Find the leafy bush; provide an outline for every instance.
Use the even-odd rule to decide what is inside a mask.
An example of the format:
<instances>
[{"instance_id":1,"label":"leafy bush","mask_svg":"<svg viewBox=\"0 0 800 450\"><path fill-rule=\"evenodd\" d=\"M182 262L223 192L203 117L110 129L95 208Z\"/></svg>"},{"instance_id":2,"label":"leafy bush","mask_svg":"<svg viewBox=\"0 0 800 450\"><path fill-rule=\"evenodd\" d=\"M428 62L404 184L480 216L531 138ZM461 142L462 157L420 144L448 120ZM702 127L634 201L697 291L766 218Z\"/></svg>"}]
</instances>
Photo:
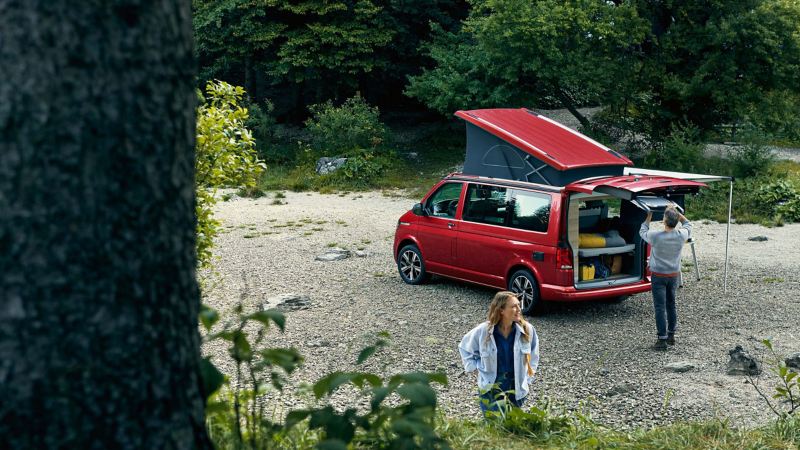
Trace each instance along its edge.
<instances>
[{"instance_id":1,"label":"leafy bush","mask_svg":"<svg viewBox=\"0 0 800 450\"><path fill-rule=\"evenodd\" d=\"M254 188L259 175L267 167L256 157L255 142L245 124L248 119L248 110L240 106L245 92L243 88L220 81L211 81L206 86L206 97L201 96L201 103L197 111L195 182L197 201L196 208L197 222L197 245L198 265L202 268L211 264L213 240L217 233L219 222L213 219L212 207L216 202L215 193L218 188L229 187Z\"/></svg>"},{"instance_id":2,"label":"leafy bush","mask_svg":"<svg viewBox=\"0 0 800 450\"><path fill-rule=\"evenodd\" d=\"M739 178L752 177L766 174L769 170L775 159L770 150L763 145L757 142L752 142L735 148L730 154L730 158L733 164L734 171L734 175Z\"/></svg>"},{"instance_id":3,"label":"leafy bush","mask_svg":"<svg viewBox=\"0 0 800 450\"><path fill-rule=\"evenodd\" d=\"M208 432L218 449L255 449L276 447L295 448L300 438L308 448L315 442L318 448L346 448L348 444L355 443L372 448L449 448L435 430L437 397L430 383L447 384L445 374L417 372L398 374L386 379L369 372L334 372L324 376L311 387L316 400L327 398L344 385L350 384L360 390L360 395L369 397L369 409L361 414L354 405L340 412L329 405L290 411L282 424L267 415L267 396L270 388L283 390L288 376L302 364L304 358L293 348L263 348L268 327L273 324L284 332L285 318L279 311L273 310L244 313L242 304L247 295L246 288L235 311L235 319L218 330L212 332L220 317L217 312L205 306L201 309L200 320L207 333L205 342L220 341L227 343L228 354L234 363L236 377L233 381L223 376L207 357L203 359L202 369L205 392L209 393L206 410ZM360 364L389 344L389 335L382 331L374 344L362 349L355 364ZM387 405L386 400L394 396L402 401L396 406ZM312 432L309 440L304 432L303 428Z\"/></svg>"},{"instance_id":4,"label":"leafy bush","mask_svg":"<svg viewBox=\"0 0 800 450\"><path fill-rule=\"evenodd\" d=\"M205 391L208 395L206 411L208 432L219 448L239 449L246 445L252 449L265 448L268 441L278 432L282 430L282 426L268 419L262 397L268 392L269 387L282 390L287 377L302 364L303 358L295 348L262 348L270 324L275 324L282 333L285 328L285 316L276 309L245 314L241 299L235 310L235 320L224 325L220 331L211 332L220 317L216 311L204 305L201 310L200 321L207 333L205 342L221 341L227 343L228 354L235 364L235 377L233 382L222 374L206 356L203 360L203 378Z\"/></svg>"},{"instance_id":5,"label":"leafy bush","mask_svg":"<svg viewBox=\"0 0 800 450\"><path fill-rule=\"evenodd\" d=\"M487 417L496 425L501 427L508 432L540 440L546 440L558 435L564 434L573 430L575 421L584 418L580 415L575 413L570 414L561 412L554 412L547 400L529 407L521 408L511 407L504 411L493 411L487 412Z\"/></svg>"},{"instance_id":6,"label":"leafy bush","mask_svg":"<svg viewBox=\"0 0 800 450\"><path fill-rule=\"evenodd\" d=\"M371 153L365 153L365 154L349 157L347 161L342 168L332 174L333 178L344 182L355 187L370 187L373 181L381 175L388 164L382 157L376 157Z\"/></svg>"},{"instance_id":7,"label":"leafy bush","mask_svg":"<svg viewBox=\"0 0 800 450\"><path fill-rule=\"evenodd\" d=\"M265 160L274 160L277 156L274 151L277 131L277 125L273 116L274 104L267 99L263 104L263 106L256 103L247 101L245 105L249 113L245 123L246 128L252 131L258 156Z\"/></svg>"},{"instance_id":8,"label":"leafy bush","mask_svg":"<svg viewBox=\"0 0 800 450\"><path fill-rule=\"evenodd\" d=\"M311 136L311 144L313 149L331 155L347 156L356 155L363 152L372 153L379 151L389 135L386 127L380 122L378 107L371 107L361 96L357 95L345 101L341 106L335 106L329 101L323 104L313 105L309 108L313 116L306 121L306 126Z\"/></svg>"},{"instance_id":9,"label":"leafy bush","mask_svg":"<svg viewBox=\"0 0 800 450\"><path fill-rule=\"evenodd\" d=\"M800 191L791 181L785 180L777 180L764 185L755 191L755 196L759 203L761 210L771 213L787 221L794 222L800 221Z\"/></svg>"},{"instance_id":10,"label":"leafy bush","mask_svg":"<svg viewBox=\"0 0 800 450\"><path fill-rule=\"evenodd\" d=\"M646 167L677 171L692 172L702 172L704 168L704 144L702 143L699 129L691 125L674 128L666 141L655 147L645 155L644 162Z\"/></svg>"}]
</instances>

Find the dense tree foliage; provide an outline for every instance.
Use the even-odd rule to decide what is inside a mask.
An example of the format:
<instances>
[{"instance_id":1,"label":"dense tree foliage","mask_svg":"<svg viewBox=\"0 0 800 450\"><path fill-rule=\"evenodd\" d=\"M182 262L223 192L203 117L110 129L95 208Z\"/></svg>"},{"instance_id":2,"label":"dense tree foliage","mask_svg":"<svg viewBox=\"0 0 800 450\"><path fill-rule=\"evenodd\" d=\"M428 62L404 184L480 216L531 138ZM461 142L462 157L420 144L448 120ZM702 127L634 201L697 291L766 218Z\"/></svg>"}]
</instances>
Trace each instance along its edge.
<instances>
[{"instance_id":1,"label":"dense tree foliage","mask_svg":"<svg viewBox=\"0 0 800 450\"><path fill-rule=\"evenodd\" d=\"M555 106L569 108L585 126L589 123L574 110L577 105L607 105L615 123L631 123L636 130L658 137L668 134L675 124L690 124L705 132L720 124L749 120L757 124L784 123L797 108L797 94L800 82L800 3L781 0L770 0L678 2L573 0L569 1L473 0L471 13L460 33L440 33L427 50L437 65L411 80L408 93L447 115L456 109L490 106Z\"/></svg>"},{"instance_id":2,"label":"dense tree foliage","mask_svg":"<svg viewBox=\"0 0 800 450\"><path fill-rule=\"evenodd\" d=\"M705 131L723 123L736 123L750 119L753 123L769 125L770 118L797 107L797 94L800 88L800 2L780 0L746 0L733 2L721 0L654 2L641 0L635 3L639 14L650 23L650 32L642 44L642 70L637 73L633 88L622 104L614 104L623 114L639 115L646 131L657 136L669 130L672 123L687 122Z\"/></svg>"},{"instance_id":3,"label":"dense tree foliage","mask_svg":"<svg viewBox=\"0 0 800 450\"><path fill-rule=\"evenodd\" d=\"M420 40L428 36L430 20L448 27L456 25L466 10L460 0L428 0L413 2L398 0L194 0L194 25L202 79L221 78L230 82L243 84L249 94L259 101L269 97L274 102L278 114L290 113L296 120L306 113L305 106L332 99L337 101L350 97L357 91L372 101L390 102L399 98L406 75L417 72L424 60L417 50Z\"/></svg>"},{"instance_id":4,"label":"dense tree foliage","mask_svg":"<svg viewBox=\"0 0 800 450\"><path fill-rule=\"evenodd\" d=\"M577 112L577 107L588 102L599 102L613 94L630 63L630 56L634 44L642 40L646 30L644 22L630 5L588 0L565 2L558 0L474 0L471 15L465 22L461 35L440 35L441 41L430 47L431 56L440 63L435 69L412 79L408 93L421 99L434 98L432 105L445 113L458 109L474 107L473 102L485 106L501 104L507 106L558 104L571 110L586 126L589 122Z\"/></svg>"}]
</instances>

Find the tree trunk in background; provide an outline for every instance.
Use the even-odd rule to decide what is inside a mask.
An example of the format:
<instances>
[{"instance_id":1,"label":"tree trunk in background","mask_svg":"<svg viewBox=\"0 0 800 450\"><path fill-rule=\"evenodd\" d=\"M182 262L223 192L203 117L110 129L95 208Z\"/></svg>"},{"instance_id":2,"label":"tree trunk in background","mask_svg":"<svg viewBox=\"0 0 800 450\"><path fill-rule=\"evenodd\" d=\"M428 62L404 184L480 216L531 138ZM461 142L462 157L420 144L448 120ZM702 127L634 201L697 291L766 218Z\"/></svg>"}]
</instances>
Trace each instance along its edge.
<instances>
[{"instance_id":1,"label":"tree trunk in background","mask_svg":"<svg viewBox=\"0 0 800 450\"><path fill-rule=\"evenodd\" d=\"M204 399L199 375L198 290L195 279L193 157L195 118L190 0L109 0L91 3L62 0L0 0L0 293L0 448L88 448L175 449L211 447L204 426Z\"/></svg>"}]
</instances>

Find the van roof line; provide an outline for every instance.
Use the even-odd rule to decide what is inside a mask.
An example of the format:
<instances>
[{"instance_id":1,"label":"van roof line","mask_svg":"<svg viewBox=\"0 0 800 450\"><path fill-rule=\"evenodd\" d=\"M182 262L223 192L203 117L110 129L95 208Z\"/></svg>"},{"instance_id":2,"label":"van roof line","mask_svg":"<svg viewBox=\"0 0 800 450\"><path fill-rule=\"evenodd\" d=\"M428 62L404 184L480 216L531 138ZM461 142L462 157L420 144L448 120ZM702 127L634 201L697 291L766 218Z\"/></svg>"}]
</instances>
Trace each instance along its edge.
<instances>
[{"instance_id":1,"label":"van roof line","mask_svg":"<svg viewBox=\"0 0 800 450\"><path fill-rule=\"evenodd\" d=\"M509 187L532 188L549 191L550 192L560 192L564 190L564 187L555 186L523 181L519 181L489 177L465 174L461 173L451 173L445 177L445 179L458 181L479 182Z\"/></svg>"}]
</instances>

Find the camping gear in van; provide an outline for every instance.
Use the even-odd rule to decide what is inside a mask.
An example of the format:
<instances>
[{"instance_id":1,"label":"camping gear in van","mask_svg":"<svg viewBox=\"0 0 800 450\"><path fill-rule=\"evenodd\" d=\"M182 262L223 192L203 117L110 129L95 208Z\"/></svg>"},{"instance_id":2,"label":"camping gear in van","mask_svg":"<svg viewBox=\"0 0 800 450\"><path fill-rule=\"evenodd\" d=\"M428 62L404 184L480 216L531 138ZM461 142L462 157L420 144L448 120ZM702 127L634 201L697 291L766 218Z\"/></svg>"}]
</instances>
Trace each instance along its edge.
<instances>
[{"instance_id":1,"label":"camping gear in van","mask_svg":"<svg viewBox=\"0 0 800 450\"><path fill-rule=\"evenodd\" d=\"M579 233L579 246L582 248L599 248L606 247L606 241L603 235L596 233Z\"/></svg>"},{"instance_id":2,"label":"camping gear in van","mask_svg":"<svg viewBox=\"0 0 800 450\"><path fill-rule=\"evenodd\" d=\"M620 274L622 270L622 255L616 254L614 255L604 255L604 260L605 264L609 267L612 275Z\"/></svg>"},{"instance_id":3,"label":"camping gear in van","mask_svg":"<svg viewBox=\"0 0 800 450\"><path fill-rule=\"evenodd\" d=\"M591 280L595 278L595 268L591 263L585 264L581 263L580 266L580 280L583 281L587 280Z\"/></svg>"},{"instance_id":4,"label":"camping gear in van","mask_svg":"<svg viewBox=\"0 0 800 450\"><path fill-rule=\"evenodd\" d=\"M579 246L582 248L593 248L616 247L627 245L623 237L622 239L617 230L609 230L604 233L579 233Z\"/></svg>"}]
</instances>

